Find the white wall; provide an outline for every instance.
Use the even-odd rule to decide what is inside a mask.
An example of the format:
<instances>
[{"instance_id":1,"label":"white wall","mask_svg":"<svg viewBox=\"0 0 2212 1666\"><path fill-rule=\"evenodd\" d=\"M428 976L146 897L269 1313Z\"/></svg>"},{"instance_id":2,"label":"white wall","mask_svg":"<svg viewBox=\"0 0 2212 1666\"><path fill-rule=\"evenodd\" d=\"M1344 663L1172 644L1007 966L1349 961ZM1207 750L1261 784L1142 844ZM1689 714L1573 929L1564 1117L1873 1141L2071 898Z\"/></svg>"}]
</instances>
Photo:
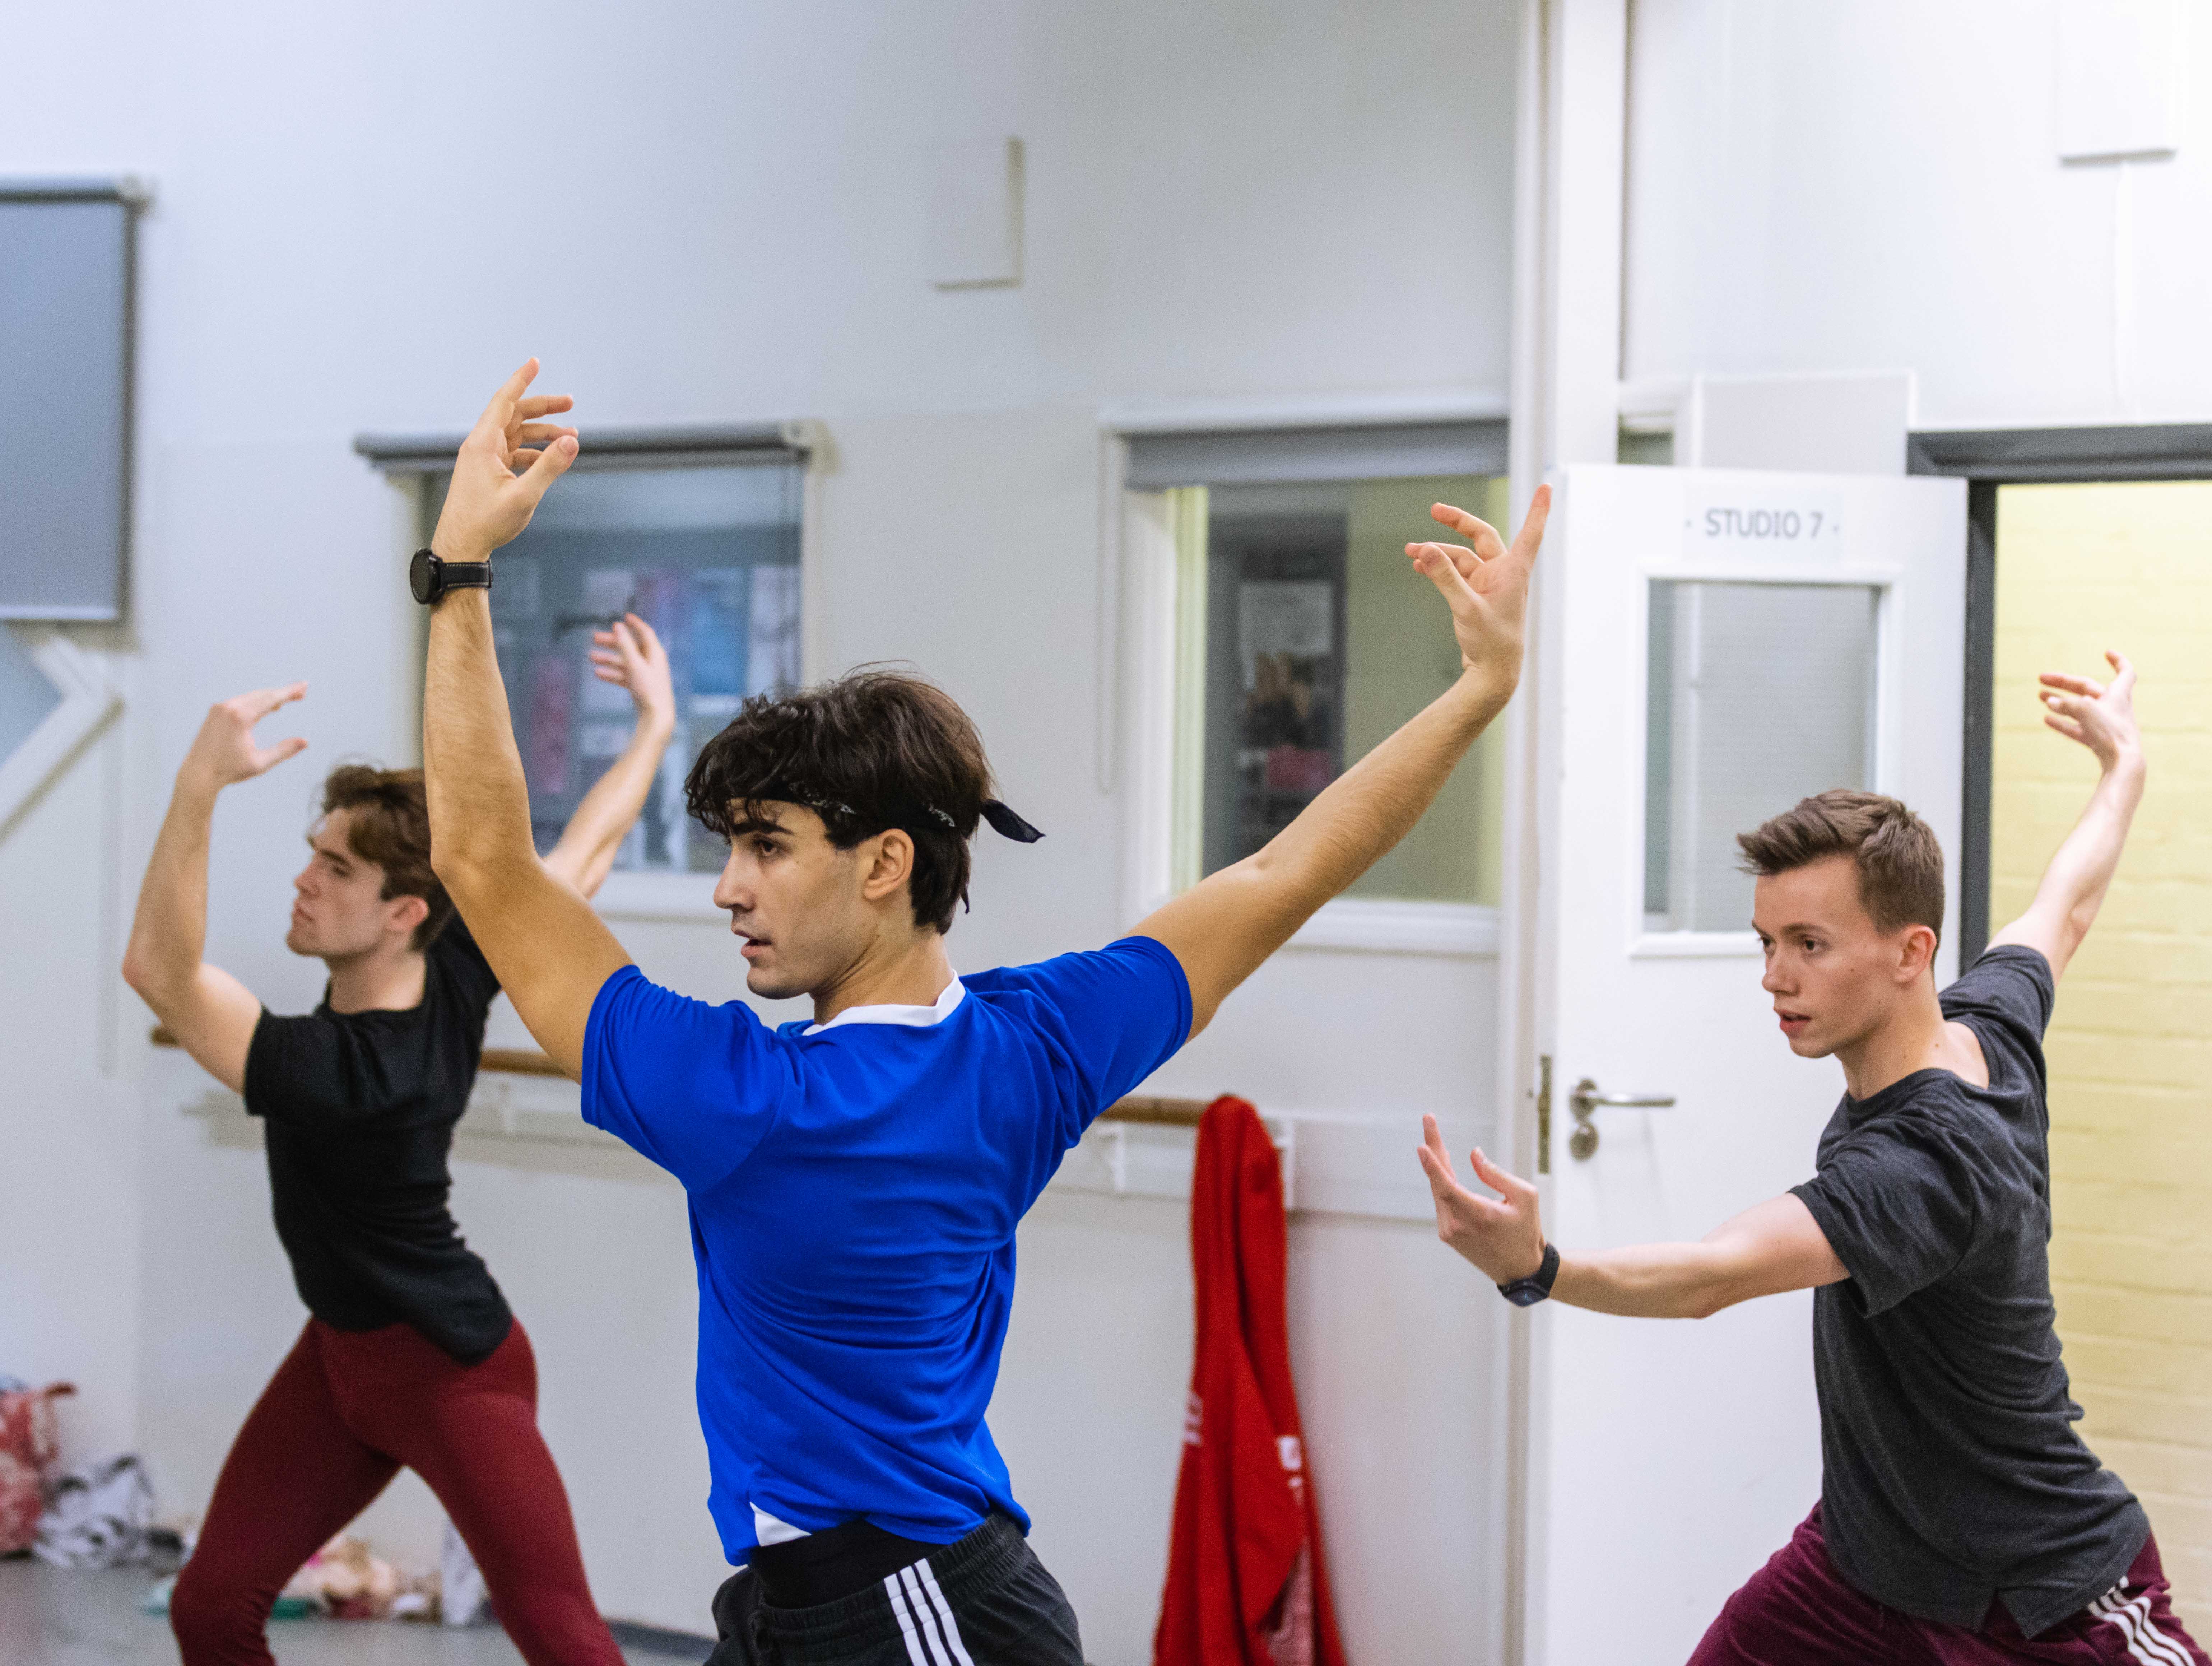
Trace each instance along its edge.
<instances>
[{"instance_id":1,"label":"white wall","mask_svg":"<svg viewBox=\"0 0 2212 1666\"><path fill-rule=\"evenodd\" d=\"M48 954L47 945L93 945L112 937L113 887L107 883L118 835L124 739L112 724L0 836L0 1371L33 1382L75 1381L80 1392L58 1408L63 1463L73 1465L136 1444L140 1172L137 1096L118 1066L128 1053L105 960L88 952Z\"/></svg>"},{"instance_id":2,"label":"white wall","mask_svg":"<svg viewBox=\"0 0 2212 1666\"><path fill-rule=\"evenodd\" d=\"M143 1442L173 1507L198 1508L234 1427L298 1323L250 1125L182 1061L137 1045L144 1015L113 979L123 913L174 768L206 703L241 687L307 675L306 760L233 794L218 814L209 952L280 1008L313 1002L316 970L282 951L281 922L315 775L343 753L410 757L403 504L347 450L357 430L462 426L512 364L534 351L590 423L818 416L836 441L822 503L829 660L914 658L977 715L1013 801L1052 836L1031 851L982 842L975 913L955 931L956 964L974 966L1105 939L1121 928L1121 814L1095 787L1097 408L1109 402L1502 388L1505 381L1513 28L1510 0L1274 3L707 5L533 10L89 4L21 16L0 66L0 174L135 171L156 185L141 240L137 532L126 712L107 806L85 763L0 849L11 912L5 1079L51 1054L39 1170L117 1182L106 1262L61 1265L10 1217L4 1286L87 1333L41 1341L31 1368L101 1379L100 1442ZM471 1140L456 1151L456 1212L529 1324L541 1358L545 1427L574 1497L599 1598L611 1613L699 1629L718 1567L690 1396L692 1292L680 1192L637 1164L582 1152L520 1157ZM1368 1659L1493 1653L1498 1579L1493 1317L1425 1231L1382 1223L1311 1222L1294 1230L1293 1324L1320 1493L1353 1648ZM1191 1325L1184 1220L1169 1205L1054 1195L1033 1216L995 1425L1101 1663L1146 1658L1164 1554ZM1482 964L1303 954L1267 970L1162 1085L1395 1115L1439 1109L1474 1137L1488 1121L1490 976ZM930 143L1009 132L1027 144L1027 280L1019 289L941 295L925 283L921 214ZM656 976L719 994L737 982L726 939L710 927L624 925L624 939ZM107 1000L144 1110L119 1137L86 1017ZM436 1518L404 1485L369 1522L388 1548L420 1555ZM17 934L17 874L58 850L76 858ZM1452 1035L1406 1034L1409 1003L1443 996L1468 1016ZM105 818L120 828L110 868L71 842ZM24 943L74 960L52 976Z\"/></svg>"},{"instance_id":3,"label":"white wall","mask_svg":"<svg viewBox=\"0 0 2212 1666\"><path fill-rule=\"evenodd\" d=\"M2058 61L2055 0L1864 0L1850 6L1776 6L1756 0L1644 0L1632 12L1624 374L1629 378L1903 368L1917 373L1919 427L2044 426L2203 418L2212 408L2212 328L2199 281L2212 247L2212 140L2204 90L2212 85L2212 15L2192 4L2183 83L2196 106L2174 160L2064 167L2057 160Z\"/></svg>"}]
</instances>

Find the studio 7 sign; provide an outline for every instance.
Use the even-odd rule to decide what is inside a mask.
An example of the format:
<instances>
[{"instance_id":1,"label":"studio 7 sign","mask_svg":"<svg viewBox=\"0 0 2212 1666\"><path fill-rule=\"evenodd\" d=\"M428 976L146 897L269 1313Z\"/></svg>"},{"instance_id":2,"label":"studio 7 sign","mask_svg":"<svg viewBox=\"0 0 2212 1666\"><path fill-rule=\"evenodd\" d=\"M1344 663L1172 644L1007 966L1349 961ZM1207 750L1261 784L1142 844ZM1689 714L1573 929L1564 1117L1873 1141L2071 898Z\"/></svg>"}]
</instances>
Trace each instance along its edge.
<instances>
[{"instance_id":1,"label":"studio 7 sign","mask_svg":"<svg viewBox=\"0 0 2212 1666\"><path fill-rule=\"evenodd\" d=\"M1830 491L1718 485L1705 494L1692 494L1685 508L1684 554L1687 556L1778 559L1816 556L1832 560L1844 555L1844 520L1841 495Z\"/></svg>"}]
</instances>

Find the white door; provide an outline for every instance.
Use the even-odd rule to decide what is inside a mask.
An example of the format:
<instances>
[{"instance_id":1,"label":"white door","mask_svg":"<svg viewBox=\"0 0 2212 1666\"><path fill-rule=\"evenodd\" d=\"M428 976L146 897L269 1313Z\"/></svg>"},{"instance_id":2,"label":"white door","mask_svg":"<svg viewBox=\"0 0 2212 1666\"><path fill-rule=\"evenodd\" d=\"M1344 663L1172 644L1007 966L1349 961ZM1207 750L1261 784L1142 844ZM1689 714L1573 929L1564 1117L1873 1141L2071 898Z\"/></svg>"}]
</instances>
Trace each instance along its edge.
<instances>
[{"instance_id":1,"label":"white door","mask_svg":"<svg viewBox=\"0 0 2212 1666\"><path fill-rule=\"evenodd\" d=\"M1843 1089L1835 1064L1795 1059L1774 1025L1733 837L1816 790L1858 786L1900 796L1930 822L1952 859L1946 921L1954 923L1961 789L1966 488L1960 481L1589 465L1567 470L1546 551L1534 711L1534 1050L1549 1062L1547 1230L1570 1249L1690 1238L1810 1175L1817 1135ZM1548 1666L1680 1666L1730 1592L1781 1545L1818 1496L1820 1462L1810 1357L1809 1294L1747 1304L1705 1322L1628 1321L1547 1305L1536 1309L1529 1377L1528 1661ZM1574 1101L1582 1084L1601 1099L1665 1101L1648 1106ZM1952 976L1956 952L1948 930L1940 976Z\"/></svg>"}]
</instances>

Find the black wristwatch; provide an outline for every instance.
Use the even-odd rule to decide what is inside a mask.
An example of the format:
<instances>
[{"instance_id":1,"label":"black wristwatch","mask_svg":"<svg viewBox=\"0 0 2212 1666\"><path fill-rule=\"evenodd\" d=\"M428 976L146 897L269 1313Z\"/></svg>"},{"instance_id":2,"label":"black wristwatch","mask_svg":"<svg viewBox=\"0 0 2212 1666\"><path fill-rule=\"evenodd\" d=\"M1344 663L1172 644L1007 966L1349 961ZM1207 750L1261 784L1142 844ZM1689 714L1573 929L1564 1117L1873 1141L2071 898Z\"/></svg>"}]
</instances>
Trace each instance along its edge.
<instances>
[{"instance_id":1,"label":"black wristwatch","mask_svg":"<svg viewBox=\"0 0 2212 1666\"><path fill-rule=\"evenodd\" d=\"M1556 1248L1547 1242L1539 1268L1533 1274L1498 1286L1502 1296L1516 1306L1527 1307L1548 1298L1560 1266L1560 1256Z\"/></svg>"},{"instance_id":2,"label":"black wristwatch","mask_svg":"<svg viewBox=\"0 0 2212 1666\"><path fill-rule=\"evenodd\" d=\"M465 587L491 587L493 569L489 562L450 562L443 560L427 547L417 551L411 560L409 582L414 599L422 605L433 604L449 590Z\"/></svg>"}]
</instances>

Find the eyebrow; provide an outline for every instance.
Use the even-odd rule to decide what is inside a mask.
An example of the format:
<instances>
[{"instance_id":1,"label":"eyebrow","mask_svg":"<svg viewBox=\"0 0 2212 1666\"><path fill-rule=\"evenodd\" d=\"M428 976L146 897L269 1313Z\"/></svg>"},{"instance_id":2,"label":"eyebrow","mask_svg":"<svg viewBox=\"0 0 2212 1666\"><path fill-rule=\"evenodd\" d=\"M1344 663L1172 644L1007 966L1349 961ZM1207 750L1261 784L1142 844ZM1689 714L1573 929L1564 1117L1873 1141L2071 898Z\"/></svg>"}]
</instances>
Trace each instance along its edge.
<instances>
[{"instance_id":1,"label":"eyebrow","mask_svg":"<svg viewBox=\"0 0 2212 1666\"><path fill-rule=\"evenodd\" d=\"M775 818L753 816L732 824L728 836L732 839L756 835L779 835L792 837L791 832Z\"/></svg>"}]
</instances>

